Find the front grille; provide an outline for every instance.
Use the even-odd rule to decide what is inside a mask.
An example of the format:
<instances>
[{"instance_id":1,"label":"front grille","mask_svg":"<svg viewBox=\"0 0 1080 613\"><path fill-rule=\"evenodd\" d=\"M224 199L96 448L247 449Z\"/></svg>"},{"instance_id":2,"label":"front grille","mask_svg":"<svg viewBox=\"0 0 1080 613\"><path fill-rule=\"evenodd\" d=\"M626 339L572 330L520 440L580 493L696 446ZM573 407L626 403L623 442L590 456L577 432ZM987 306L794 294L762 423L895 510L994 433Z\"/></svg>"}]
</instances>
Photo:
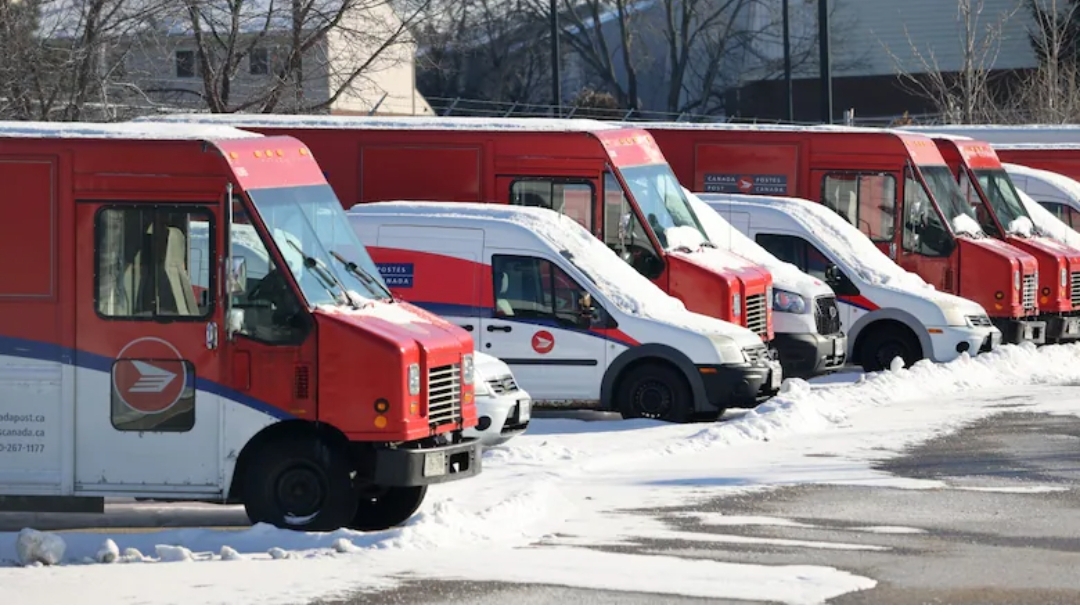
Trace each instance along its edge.
<instances>
[{"instance_id":1,"label":"front grille","mask_svg":"<svg viewBox=\"0 0 1080 613\"><path fill-rule=\"evenodd\" d=\"M989 327L993 325L991 320L989 316L983 315L968 315L967 319L971 326L978 327Z\"/></svg>"},{"instance_id":2,"label":"front grille","mask_svg":"<svg viewBox=\"0 0 1080 613\"><path fill-rule=\"evenodd\" d=\"M1080 304L1080 272L1072 272L1070 280L1070 299L1073 309L1076 309Z\"/></svg>"},{"instance_id":3,"label":"front grille","mask_svg":"<svg viewBox=\"0 0 1080 613\"><path fill-rule=\"evenodd\" d=\"M744 348L743 350L748 362L754 364L761 364L766 362L770 358L769 349L763 345L751 348Z\"/></svg>"},{"instance_id":4,"label":"front grille","mask_svg":"<svg viewBox=\"0 0 1080 613\"><path fill-rule=\"evenodd\" d=\"M514 378L510 373L500 378L489 379L486 381L492 391L496 395L504 395L515 391L519 389Z\"/></svg>"},{"instance_id":5,"label":"front grille","mask_svg":"<svg viewBox=\"0 0 1080 613\"><path fill-rule=\"evenodd\" d=\"M766 294L747 296L746 312L747 322L746 327L760 336L766 335L767 331L767 313Z\"/></svg>"},{"instance_id":6,"label":"front grille","mask_svg":"<svg viewBox=\"0 0 1080 613\"><path fill-rule=\"evenodd\" d=\"M834 296L818 297L815 302L815 308L814 313L817 331L820 335L831 335L840 332L841 328L841 323L838 306Z\"/></svg>"},{"instance_id":7,"label":"front grille","mask_svg":"<svg viewBox=\"0 0 1080 613\"><path fill-rule=\"evenodd\" d=\"M453 423L461 419L461 399L460 364L455 364L431 368L428 373L428 408L429 426L434 427Z\"/></svg>"},{"instance_id":8,"label":"front grille","mask_svg":"<svg viewBox=\"0 0 1080 613\"><path fill-rule=\"evenodd\" d=\"M1022 293L1022 306L1025 311L1034 309L1036 306L1036 288L1037 282L1035 274L1029 274L1023 276Z\"/></svg>"}]
</instances>

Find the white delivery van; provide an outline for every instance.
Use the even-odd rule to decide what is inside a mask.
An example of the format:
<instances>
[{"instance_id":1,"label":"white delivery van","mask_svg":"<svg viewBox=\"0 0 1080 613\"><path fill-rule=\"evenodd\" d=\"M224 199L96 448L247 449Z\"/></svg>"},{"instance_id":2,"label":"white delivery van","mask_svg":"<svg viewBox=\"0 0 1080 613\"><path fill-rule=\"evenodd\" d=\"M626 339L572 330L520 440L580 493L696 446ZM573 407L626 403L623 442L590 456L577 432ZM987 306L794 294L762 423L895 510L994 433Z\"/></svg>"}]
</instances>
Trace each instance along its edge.
<instances>
[{"instance_id":1,"label":"white delivery van","mask_svg":"<svg viewBox=\"0 0 1080 613\"><path fill-rule=\"evenodd\" d=\"M508 365L494 356L476 350L474 354L475 382L475 400L480 424L473 428L465 430L466 437L479 439L484 447L492 447L506 442L525 431L531 419L531 398L527 391L519 387Z\"/></svg>"},{"instance_id":2,"label":"white delivery van","mask_svg":"<svg viewBox=\"0 0 1080 613\"><path fill-rule=\"evenodd\" d=\"M472 332L478 350L498 357L509 365L519 385L528 391L536 406L597 405L619 411L625 417L647 417L672 421L716 418L728 407L748 407L777 392L783 372L757 334L739 326L691 312L639 273L573 219L548 209L490 204L410 202L393 202L353 205L347 215L393 291L402 299L438 314Z\"/></svg>"},{"instance_id":3,"label":"white delivery van","mask_svg":"<svg viewBox=\"0 0 1080 613\"><path fill-rule=\"evenodd\" d=\"M1080 183L1069 177L1049 171L1016 164L1002 164L1016 188L1024 193L1074 230L1080 230Z\"/></svg>"},{"instance_id":4,"label":"white delivery van","mask_svg":"<svg viewBox=\"0 0 1080 613\"><path fill-rule=\"evenodd\" d=\"M773 279L772 305L775 336L772 345L777 351L786 376L809 378L834 372L842 368L846 360L847 342L840 318L836 296L826 283L777 258L752 240L732 227L727 220L694 194L684 188L688 200L709 241L723 249L768 269Z\"/></svg>"},{"instance_id":5,"label":"white delivery van","mask_svg":"<svg viewBox=\"0 0 1080 613\"><path fill-rule=\"evenodd\" d=\"M972 301L939 291L914 274L904 270L878 249L870 239L832 210L817 203L797 198L719 194L699 194L700 198L738 229L777 257L828 283L839 298L841 319L847 336L850 359L868 371L887 369L895 357L901 357L908 366L924 358L937 362L950 361L962 354L974 355L991 350L1001 343L1001 333L991 322L983 307Z\"/></svg>"}]
</instances>

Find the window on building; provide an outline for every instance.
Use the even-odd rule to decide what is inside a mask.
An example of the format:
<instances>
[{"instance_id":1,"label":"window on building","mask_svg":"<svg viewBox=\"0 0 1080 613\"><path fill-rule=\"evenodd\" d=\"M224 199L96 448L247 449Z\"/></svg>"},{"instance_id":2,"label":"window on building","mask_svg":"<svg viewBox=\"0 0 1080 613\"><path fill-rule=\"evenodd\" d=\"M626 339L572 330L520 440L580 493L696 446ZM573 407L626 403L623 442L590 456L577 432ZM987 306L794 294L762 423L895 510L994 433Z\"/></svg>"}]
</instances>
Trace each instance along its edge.
<instances>
[{"instance_id":1,"label":"window on building","mask_svg":"<svg viewBox=\"0 0 1080 613\"><path fill-rule=\"evenodd\" d=\"M496 315L501 318L554 320L570 326L578 324L582 310L582 298L587 292L562 269L546 259L521 256L494 256L493 261L494 296L496 300Z\"/></svg>"},{"instance_id":2,"label":"window on building","mask_svg":"<svg viewBox=\"0 0 1080 613\"><path fill-rule=\"evenodd\" d=\"M258 47L251 50L249 57L249 73L252 75L265 75L269 74L269 53L267 48L262 47Z\"/></svg>"},{"instance_id":3,"label":"window on building","mask_svg":"<svg viewBox=\"0 0 1080 613\"><path fill-rule=\"evenodd\" d=\"M510 187L510 204L528 206L536 206L554 210L573 219L592 232L594 226L593 213L594 191L592 183L586 180L555 178L531 178L515 180Z\"/></svg>"},{"instance_id":4,"label":"window on building","mask_svg":"<svg viewBox=\"0 0 1080 613\"><path fill-rule=\"evenodd\" d=\"M176 70L176 76L179 78L192 78L196 76L196 55L194 51L188 50L179 50L175 52Z\"/></svg>"},{"instance_id":5,"label":"window on building","mask_svg":"<svg viewBox=\"0 0 1080 613\"><path fill-rule=\"evenodd\" d=\"M896 180L892 175L883 173L858 173L834 172L826 175L823 180L822 189L822 203L840 215L874 241L887 242L894 239L894 217L896 198Z\"/></svg>"},{"instance_id":6,"label":"window on building","mask_svg":"<svg viewBox=\"0 0 1080 613\"><path fill-rule=\"evenodd\" d=\"M213 311L213 290L215 286L213 236L214 229L210 212L203 207L118 206L103 209L97 217L97 261L98 275L96 305L99 315L111 318L162 320L209 318ZM191 249L194 236L200 233L204 236L201 246Z\"/></svg>"}]
</instances>

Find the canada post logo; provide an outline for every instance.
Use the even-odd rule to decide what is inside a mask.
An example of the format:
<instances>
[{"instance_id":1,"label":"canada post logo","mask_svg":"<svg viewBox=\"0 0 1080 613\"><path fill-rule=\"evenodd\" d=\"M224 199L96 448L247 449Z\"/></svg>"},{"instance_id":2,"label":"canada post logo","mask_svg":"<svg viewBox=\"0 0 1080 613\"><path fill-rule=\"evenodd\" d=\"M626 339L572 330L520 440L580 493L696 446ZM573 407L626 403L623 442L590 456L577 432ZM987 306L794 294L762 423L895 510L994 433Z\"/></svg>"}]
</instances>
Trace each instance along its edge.
<instances>
[{"instance_id":1,"label":"canada post logo","mask_svg":"<svg viewBox=\"0 0 1080 613\"><path fill-rule=\"evenodd\" d=\"M754 175L715 173L704 174L704 191L715 193L736 193L762 195L786 195L788 190L787 179L786 175Z\"/></svg>"},{"instance_id":2,"label":"canada post logo","mask_svg":"<svg viewBox=\"0 0 1080 613\"><path fill-rule=\"evenodd\" d=\"M414 284L414 263L380 263L377 267L386 284L390 288L412 288Z\"/></svg>"},{"instance_id":3,"label":"canada post logo","mask_svg":"<svg viewBox=\"0 0 1080 613\"><path fill-rule=\"evenodd\" d=\"M166 341L153 337L144 337L132 341L121 350L113 364L112 373L112 384L114 392L124 405L139 413L154 414L166 411L178 403L188 385L188 367L177 349Z\"/></svg>"}]
</instances>

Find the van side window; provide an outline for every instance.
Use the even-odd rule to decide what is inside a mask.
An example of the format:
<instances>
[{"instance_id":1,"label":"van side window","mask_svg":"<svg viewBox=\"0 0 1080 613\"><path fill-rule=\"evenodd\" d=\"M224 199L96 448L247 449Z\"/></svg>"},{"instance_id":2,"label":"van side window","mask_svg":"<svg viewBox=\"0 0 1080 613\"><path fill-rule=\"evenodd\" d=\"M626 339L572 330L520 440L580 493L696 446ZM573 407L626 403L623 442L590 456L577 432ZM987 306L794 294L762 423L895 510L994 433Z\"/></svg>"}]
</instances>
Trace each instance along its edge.
<instances>
[{"instance_id":1,"label":"van side window","mask_svg":"<svg viewBox=\"0 0 1080 613\"><path fill-rule=\"evenodd\" d=\"M593 211L594 195L594 188L591 182L583 180L552 178L531 178L512 181L510 188L510 204L525 206L536 206L554 210L573 219L591 232L594 227Z\"/></svg>"},{"instance_id":2,"label":"van side window","mask_svg":"<svg viewBox=\"0 0 1080 613\"><path fill-rule=\"evenodd\" d=\"M827 174L823 179L822 190L822 203L839 214L849 223L855 226L872 240L880 242L888 242L894 240L894 217L896 198L896 180L892 175L884 173L867 174L859 173L836 172Z\"/></svg>"},{"instance_id":3,"label":"van side window","mask_svg":"<svg viewBox=\"0 0 1080 613\"><path fill-rule=\"evenodd\" d=\"M209 210L204 207L190 206L111 206L100 210L95 223L96 236L97 282L95 301L97 312L107 318L162 320L205 319L213 314L215 278L212 263L216 261L212 240L204 240L199 248L191 248L193 233L213 237L214 225Z\"/></svg>"},{"instance_id":4,"label":"van side window","mask_svg":"<svg viewBox=\"0 0 1080 613\"><path fill-rule=\"evenodd\" d=\"M233 257L244 257L247 279L244 293L231 296L231 316L238 324L237 334L269 344L280 345L294 345L302 343L310 329L310 320L307 312L289 285L285 276L270 256L270 252L240 202L234 202L231 250Z\"/></svg>"},{"instance_id":5,"label":"van side window","mask_svg":"<svg viewBox=\"0 0 1080 613\"><path fill-rule=\"evenodd\" d=\"M797 267L804 272L828 284L827 267L834 264L813 245L801 237L788 235L766 234L757 234L756 242L776 257Z\"/></svg>"},{"instance_id":6,"label":"van side window","mask_svg":"<svg viewBox=\"0 0 1080 613\"><path fill-rule=\"evenodd\" d=\"M522 256L493 256L492 262L496 316L503 318L556 320L572 326L578 321L581 310L580 303L586 292L581 286L558 266L545 259Z\"/></svg>"}]
</instances>

